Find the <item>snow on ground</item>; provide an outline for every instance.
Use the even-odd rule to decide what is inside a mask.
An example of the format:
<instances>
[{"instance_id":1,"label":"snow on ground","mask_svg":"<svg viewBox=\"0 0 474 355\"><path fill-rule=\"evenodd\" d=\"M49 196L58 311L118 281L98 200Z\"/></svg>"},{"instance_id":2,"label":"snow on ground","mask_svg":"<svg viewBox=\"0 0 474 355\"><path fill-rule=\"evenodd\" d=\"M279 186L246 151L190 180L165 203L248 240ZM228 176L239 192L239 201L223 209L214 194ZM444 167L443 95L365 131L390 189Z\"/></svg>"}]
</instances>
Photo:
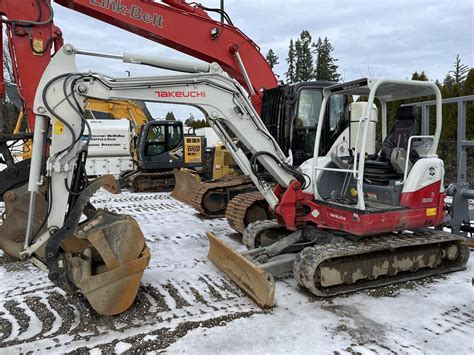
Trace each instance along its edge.
<instances>
[{"instance_id":1,"label":"snow on ground","mask_svg":"<svg viewBox=\"0 0 474 355\"><path fill-rule=\"evenodd\" d=\"M348 353L376 354L399 353L422 354L464 354L473 353L474 312L472 280L474 265L474 257L470 261L466 270L448 275L325 300L316 298L299 288L292 278L277 282L276 305L272 310L263 311L257 307L217 269L206 257L208 246L205 230L211 230L237 249L244 249L224 219L204 219L195 214L194 210L170 198L167 193L151 194L136 194L124 193L117 197L100 191L94 199L93 204L121 213L131 214L139 221L152 253L152 260L144 275L143 284L134 305L122 315L111 317L98 316L79 295L67 295L50 284L45 273L37 270L27 263L13 263L0 256L0 354L27 352L126 353L150 351L176 353L325 353L343 354Z\"/></svg>"}]
</instances>

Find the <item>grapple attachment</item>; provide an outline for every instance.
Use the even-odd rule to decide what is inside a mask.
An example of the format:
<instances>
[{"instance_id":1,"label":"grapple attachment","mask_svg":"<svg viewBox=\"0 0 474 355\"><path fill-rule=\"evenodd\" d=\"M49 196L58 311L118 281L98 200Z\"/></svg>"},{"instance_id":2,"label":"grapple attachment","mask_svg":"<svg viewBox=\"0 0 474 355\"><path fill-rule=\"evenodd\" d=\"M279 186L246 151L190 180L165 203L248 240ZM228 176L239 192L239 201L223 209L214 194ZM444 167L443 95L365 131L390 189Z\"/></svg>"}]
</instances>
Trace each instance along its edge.
<instances>
[{"instance_id":1,"label":"grapple attachment","mask_svg":"<svg viewBox=\"0 0 474 355\"><path fill-rule=\"evenodd\" d=\"M276 288L274 279L272 275L261 268L241 254L235 251L212 232L206 232L207 236L209 240L210 246L208 257L218 268L226 274L258 305L263 308L271 308L274 304L275 288Z\"/></svg>"},{"instance_id":2,"label":"grapple attachment","mask_svg":"<svg viewBox=\"0 0 474 355\"><path fill-rule=\"evenodd\" d=\"M83 293L93 308L100 314L109 315L119 314L129 308L135 299L143 273L150 260L150 253L145 244L145 239L135 219L126 215L120 215L104 211L98 211L93 217L79 225L73 236L66 238L63 243L66 260L67 276L70 282Z\"/></svg>"},{"instance_id":3,"label":"grapple attachment","mask_svg":"<svg viewBox=\"0 0 474 355\"><path fill-rule=\"evenodd\" d=\"M179 170L174 168L173 172L175 179L175 185L173 190L170 196L177 200L187 204L191 204L192 200L192 192L201 184L201 179L198 174L194 170L183 168Z\"/></svg>"}]
</instances>

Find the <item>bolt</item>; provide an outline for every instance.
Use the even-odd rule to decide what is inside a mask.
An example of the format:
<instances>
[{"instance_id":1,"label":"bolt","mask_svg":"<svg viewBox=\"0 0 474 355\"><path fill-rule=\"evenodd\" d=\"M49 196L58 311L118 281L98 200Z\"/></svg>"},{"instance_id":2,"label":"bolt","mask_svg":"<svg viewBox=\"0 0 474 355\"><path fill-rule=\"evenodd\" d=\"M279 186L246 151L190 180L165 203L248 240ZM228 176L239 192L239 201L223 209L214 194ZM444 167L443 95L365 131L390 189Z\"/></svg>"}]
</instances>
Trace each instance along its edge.
<instances>
[{"instance_id":1,"label":"bolt","mask_svg":"<svg viewBox=\"0 0 474 355\"><path fill-rule=\"evenodd\" d=\"M78 92L82 94L83 94L87 93L88 89L87 86L83 85L85 84L80 84L78 87Z\"/></svg>"},{"instance_id":2,"label":"bolt","mask_svg":"<svg viewBox=\"0 0 474 355\"><path fill-rule=\"evenodd\" d=\"M54 253L51 252L47 254L47 257L50 259L54 258Z\"/></svg>"},{"instance_id":3,"label":"bolt","mask_svg":"<svg viewBox=\"0 0 474 355\"><path fill-rule=\"evenodd\" d=\"M73 46L69 44L67 44L63 46L63 49L65 53L69 55L74 53L75 51Z\"/></svg>"},{"instance_id":4,"label":"bolt","mask_svg":"<svg viewBox=\"0 0 474 355\"><path fill-rule=\"evenodd\" d=\"M39 106L37 109L37 111L41 114L42 114L46 112L46 110L43 106Z\"/></svg>"},{"instance_id":5,"label":"bolt","mask_svg":"<svg viewBox=\"0 0 474 355\"><path fill-rule=\"evenodd\" d=\"M13 191L9 191L4 194L4 198L6 201L13 202L16 200L17 196Z\"/></svg>"},{"instance_id":6,"label":"bolt","mask_svg":"<svg viewBox=\"0 0 474 355\"><path fill-rule=\"evenodd\" d=\"M78 235L83 235L84 231L83 233L83 230L79 230L78 233Z\"/></svg>"},{"instance_id":7,"label":"bolt","mask_svg":"<svg viewBox=\"0 0 474 355\"><path fill-rule=\"evenodd\" d=\"M21 252L20 254L20 258L23 260L25 260L29 258L29 254L26 252Z\"/></svg>"}]
</instances>

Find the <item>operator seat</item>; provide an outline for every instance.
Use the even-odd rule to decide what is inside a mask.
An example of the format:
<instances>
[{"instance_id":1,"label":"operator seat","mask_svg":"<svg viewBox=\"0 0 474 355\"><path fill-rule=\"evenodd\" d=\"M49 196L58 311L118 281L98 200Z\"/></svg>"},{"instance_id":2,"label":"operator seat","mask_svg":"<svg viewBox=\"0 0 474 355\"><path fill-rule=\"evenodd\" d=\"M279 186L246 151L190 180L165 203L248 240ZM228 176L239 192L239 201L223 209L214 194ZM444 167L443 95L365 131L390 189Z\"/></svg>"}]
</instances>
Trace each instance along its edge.
<instances>
[{"instance_id":1,"label":"operator seat","mask_svg":"<svg viewBox=\"0 0 474 355\"><path fill-rule=\"evenodd\" d=\"M384 184L388 184L389 180L399 179L400 173L396 171L392 163L392 153L395 148L401 149L406 151L408 147L408 142L410 137L417 134L420 113L417 107L413 106L399 107L397 112L395 125L391 129L383 142L382 147L379 154L371 156L366 160L365 165L364 174L367 179L376 182ZM407 156L412 160L417 158L413 153L407 152Z\"/></svg>"}]
</instances>

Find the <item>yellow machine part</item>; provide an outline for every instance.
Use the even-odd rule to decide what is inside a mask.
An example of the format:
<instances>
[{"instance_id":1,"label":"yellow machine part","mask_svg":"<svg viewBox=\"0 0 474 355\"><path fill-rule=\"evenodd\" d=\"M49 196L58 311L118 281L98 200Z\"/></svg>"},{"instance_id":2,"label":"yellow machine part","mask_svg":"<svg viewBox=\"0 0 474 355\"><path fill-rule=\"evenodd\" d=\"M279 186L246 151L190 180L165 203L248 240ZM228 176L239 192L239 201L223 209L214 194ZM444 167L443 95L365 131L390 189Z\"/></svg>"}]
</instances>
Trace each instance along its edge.
<instances>
[{"instance_id":1,"label":"yellow machine part","mask_svg":"<svg viewBox=\"0 0 474 355\"><path fill-rule=\"evenodd\" d=\"M201 179L199 175L195 171L190 169L183 168L181 169L174 169L173 172L175 180L175 185L173 190L170 196L180 201L187 204L191 204L192 200L192 193L201 183Z\"/></svg>"},{"instance_id":2,"label":"yellow machine part","mask_svg":"<svg viewBox=\"0 0 474 355\"><path fill-rule=\"evenodd\" d=\"M202 138L197 136L189 136L184 138L184 164L198 164L202 163L203 159L202 158L203 154L202 149Z\"/></svg>"},{"instance_id":3,"label":"yellow machine part","mask_svg":"<svg viewBox=\"0 0 474 355\"><path fill-rule=\"evenodd\" d=\"M20 158L20 156L22 160L30 159L32 154L32 140L30 139L25 141L24 142L22 149L22 153L18 153L14 154L15 159L16 158ZM25 121L27 126L27 123L25 117L24 112L20 110L13 133L14 134L16 134L21 133L22 129L23 122ZM25 131L25 133L29 132L29 127L27 127Z\"/></svg>"},{"instance_id":4,"label":"yellow machine part","mask_svg":"<svg viewBox=\"0 0 474 355\"><path fill-rule=\"evenodd\" d=\"M107 101L90 98L88 98L86 102L86 110L102 112L110 114L113 118L118 119L124 118L129 120L134 128L136 134L137 136L140 132L141 127L149 121L149 119L141 107L137 104L132 101L126 100L113 100Z\"/></svg>"},{"instance_id":5,"label":"yellow machine part","mask_svg":"<svg viewBox=\"0 0 474 355\"><path fill-rule=\"evenodd\" d=\"M212 178L215 179L220 179L226 176L234 175L235 171L234 171L233 167L235 163L230 153L222 143L220 143L215 146L215 152L213 162L214 160Z\"/></svg>"},{"instance_id":6,"label":"yellow machine part","mask_svg":"<svg viewBox=\"0 0 474 355\"><path fill-rule=\"evenodd\" d=\"M234 250L217 236L211 232L206 232L210 246L208 257L214 264L234 281L256 304L263 308L269 308L273 307L276 287L273 276L256 265L245 257Z\"/></svg>"}]
</instances>

